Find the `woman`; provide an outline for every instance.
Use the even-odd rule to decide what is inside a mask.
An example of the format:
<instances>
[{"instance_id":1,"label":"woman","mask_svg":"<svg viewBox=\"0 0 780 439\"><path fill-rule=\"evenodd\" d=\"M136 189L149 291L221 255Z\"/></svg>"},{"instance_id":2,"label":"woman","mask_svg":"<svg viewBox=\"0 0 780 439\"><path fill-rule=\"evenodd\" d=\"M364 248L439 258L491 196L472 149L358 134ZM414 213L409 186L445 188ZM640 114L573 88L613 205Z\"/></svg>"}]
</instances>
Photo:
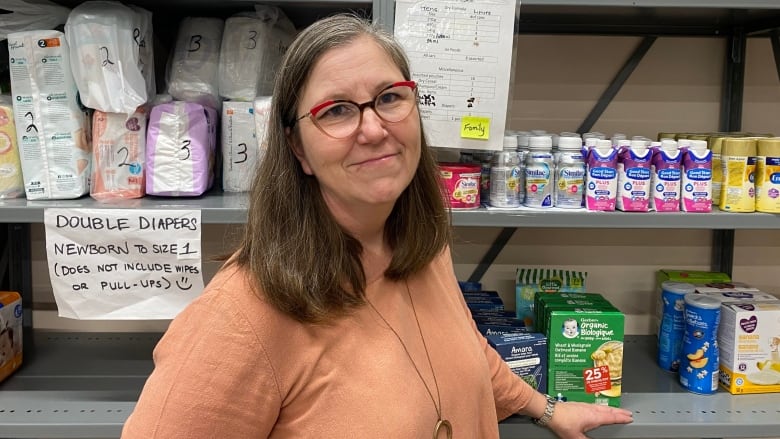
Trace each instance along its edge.
<instances>
[{"instance_id":1,"label":"woman","mask_svg":"<svg viewBox=\"0 0 780 439\"><path fill-rule=\"evenodd\" d=\"M583 438L585 431L606 423L630 423L630 411L573 402L553 404L515 375L477 332L457 286L449 250L449 220L438 186L436 165L425 142L416 102L416 92L403 51L393 39L357 17L339 16L319 21L302 32L288 50L276 79L265 158L254 183L245 235L239 249L212 280L204 293L174 320L153 354L156 367L122 433L125 438L432 438L498 438L497 421L519 412L543 420L561 438Z\"/></svg>"}]
</instances>

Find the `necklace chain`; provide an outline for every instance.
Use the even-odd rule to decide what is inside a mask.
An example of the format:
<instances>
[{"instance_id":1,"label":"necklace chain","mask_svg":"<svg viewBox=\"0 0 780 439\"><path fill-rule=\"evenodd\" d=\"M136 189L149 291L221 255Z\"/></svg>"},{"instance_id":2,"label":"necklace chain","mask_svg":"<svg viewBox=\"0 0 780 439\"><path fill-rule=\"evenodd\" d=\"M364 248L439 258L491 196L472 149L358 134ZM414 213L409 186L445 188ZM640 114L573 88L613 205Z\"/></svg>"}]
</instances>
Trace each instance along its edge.
<instances>
[{"instance_id":1,"label":"necklace chain","mask_svg":"<svg viewBox=\"0 0 780 439\"><path fill-rule=\"evenodd\" d=\"M434 382L437 398L435 399L431 390L413 359L406 345L398 333L388 322L372 303L367 298L366 301L396 337L403 348L407 356L430 397L436 411L438 418L437 427L434 434L437 434L440 428L439 425L443 423L450 424L447 421L442 419L442 414L441 397L436 376L432 364L429 353L416 311L410 289L406 280L404 280L405 285L417 326Z\"/></svg>"}]
</instances>

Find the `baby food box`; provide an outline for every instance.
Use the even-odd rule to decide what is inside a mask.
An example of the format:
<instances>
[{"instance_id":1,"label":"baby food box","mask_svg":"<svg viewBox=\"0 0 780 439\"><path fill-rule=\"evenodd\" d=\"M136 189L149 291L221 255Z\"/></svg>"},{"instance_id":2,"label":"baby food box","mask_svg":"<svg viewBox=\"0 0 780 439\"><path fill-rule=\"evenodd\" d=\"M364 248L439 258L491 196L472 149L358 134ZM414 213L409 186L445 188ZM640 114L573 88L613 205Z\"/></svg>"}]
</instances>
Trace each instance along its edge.
<instances>
[{"instance_id":1,"label":"baby food box","mask_svg":"<svg viewBox=\"0 0 780 439\"><path fill-rule=\"evenodd\" d=\"M546 317L550 308L554 307L557 309L588 308L587 307L611 306L608 300L598 293L558 293L554 294L540 293L536 293L534 300L535 313L534 313L538 328L546 328Z\"/></svg>"},{"instance_id":2,"label":"baby food box","mask_svg":"<svg viewBox=\"0 0 780 439\"><path fill-rule=\"evenodd\" d=\"M548 349L548 393L561 400L586 402L619 407L622 384L623 350L624 326L625 318L623 313L613 307L600 308L550 309L547 323Z\"/></svg>"},{"instance_id":3,"label":"baby food box","mask_svg":"<svg viewBox=\"0 0 780 439\"><path fill-rule=\"evenodd\" d=\"M487 336L488 343L493 347L512 370L516 374L537 390L543 393L547 393L547 338L541 333L513 333L511 334L493 335Z\"/></svg>"},{"instance_id":4,"label":"baby food box","mask_svg":"<svg viewBox=\"0 0 780 439\"><path fill-rule=\"evenodd\" d=\"M21 297L17 292L0 291L0 380L1 382L22 365L22 304Z\"/></svg>"},{"instance_id":5,"label":"baby food box","mask_svg":"<svg viewBox=\"0 0 780 439\"><path fill-rule=\"evenodd\" d=\"M585 293L585 281L587 277L587 272L556 269L532 268L518 268L516 275L516 307L517 317L523 320L528 327L534 327L534 297L536 292L555 293L561 292L576 293Z\"/></svg>"},{"instance_id":6,"label":"baby food box","mask_svg":"<svg viewBox=\"0 0 780 439\"><path fill-rule=\"evenodd\" d=\"M720 353L720 385L733 394L780 392L780 301L742 301L744 302L724 303L721 307L721 319L718 335L718 341Z\"/></svg>"}]
</instances>

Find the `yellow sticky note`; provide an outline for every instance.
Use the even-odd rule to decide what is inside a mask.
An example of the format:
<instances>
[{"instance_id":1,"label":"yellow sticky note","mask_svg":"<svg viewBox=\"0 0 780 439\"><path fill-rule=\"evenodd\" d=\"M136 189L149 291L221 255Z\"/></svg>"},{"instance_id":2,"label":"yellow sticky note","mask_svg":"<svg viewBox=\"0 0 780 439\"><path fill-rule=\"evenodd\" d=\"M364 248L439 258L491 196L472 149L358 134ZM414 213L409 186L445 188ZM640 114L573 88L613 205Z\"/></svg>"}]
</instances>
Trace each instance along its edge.
<instances>
[{"instance_id":1,"label":"yellow sticky note","mask_svg":"<svg viewBox=\"0 0 780 439\"><path fill-rule=\"evenodd\" d=\"M461 119L461 127L460 134L462 138L467 138L485 140L489 139L490 118L486 117L468 116L463 116Z\"/></svg>"}]
</instances>

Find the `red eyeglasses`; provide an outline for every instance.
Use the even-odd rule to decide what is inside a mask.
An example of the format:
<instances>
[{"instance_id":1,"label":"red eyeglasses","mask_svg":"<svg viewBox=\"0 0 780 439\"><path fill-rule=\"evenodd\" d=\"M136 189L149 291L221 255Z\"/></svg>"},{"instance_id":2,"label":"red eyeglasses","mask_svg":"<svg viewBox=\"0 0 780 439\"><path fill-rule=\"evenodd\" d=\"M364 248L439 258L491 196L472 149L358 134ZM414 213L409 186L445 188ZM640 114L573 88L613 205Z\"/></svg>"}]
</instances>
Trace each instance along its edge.
<instances>
[{"instance_id":1,"label":"red eyeglasses","mask_svg":"<svg viewBox=\"0 0 780 439\"><path fill-rule=\"evenodd\" d=\"M417 100L416 89L417 85L415 81L400 81L389 85L380 92L370 101L359 103L348 100L329 100L312 107L309 112L299 117L292 122L291 127L304 118L309 117L315 126L327 136L338 139L347 138L356 132L362 121L363 110L368 107L372 108L379 118L390 123L399 122L407 117L415 106Z\"/></svg>"}]
</instances>

